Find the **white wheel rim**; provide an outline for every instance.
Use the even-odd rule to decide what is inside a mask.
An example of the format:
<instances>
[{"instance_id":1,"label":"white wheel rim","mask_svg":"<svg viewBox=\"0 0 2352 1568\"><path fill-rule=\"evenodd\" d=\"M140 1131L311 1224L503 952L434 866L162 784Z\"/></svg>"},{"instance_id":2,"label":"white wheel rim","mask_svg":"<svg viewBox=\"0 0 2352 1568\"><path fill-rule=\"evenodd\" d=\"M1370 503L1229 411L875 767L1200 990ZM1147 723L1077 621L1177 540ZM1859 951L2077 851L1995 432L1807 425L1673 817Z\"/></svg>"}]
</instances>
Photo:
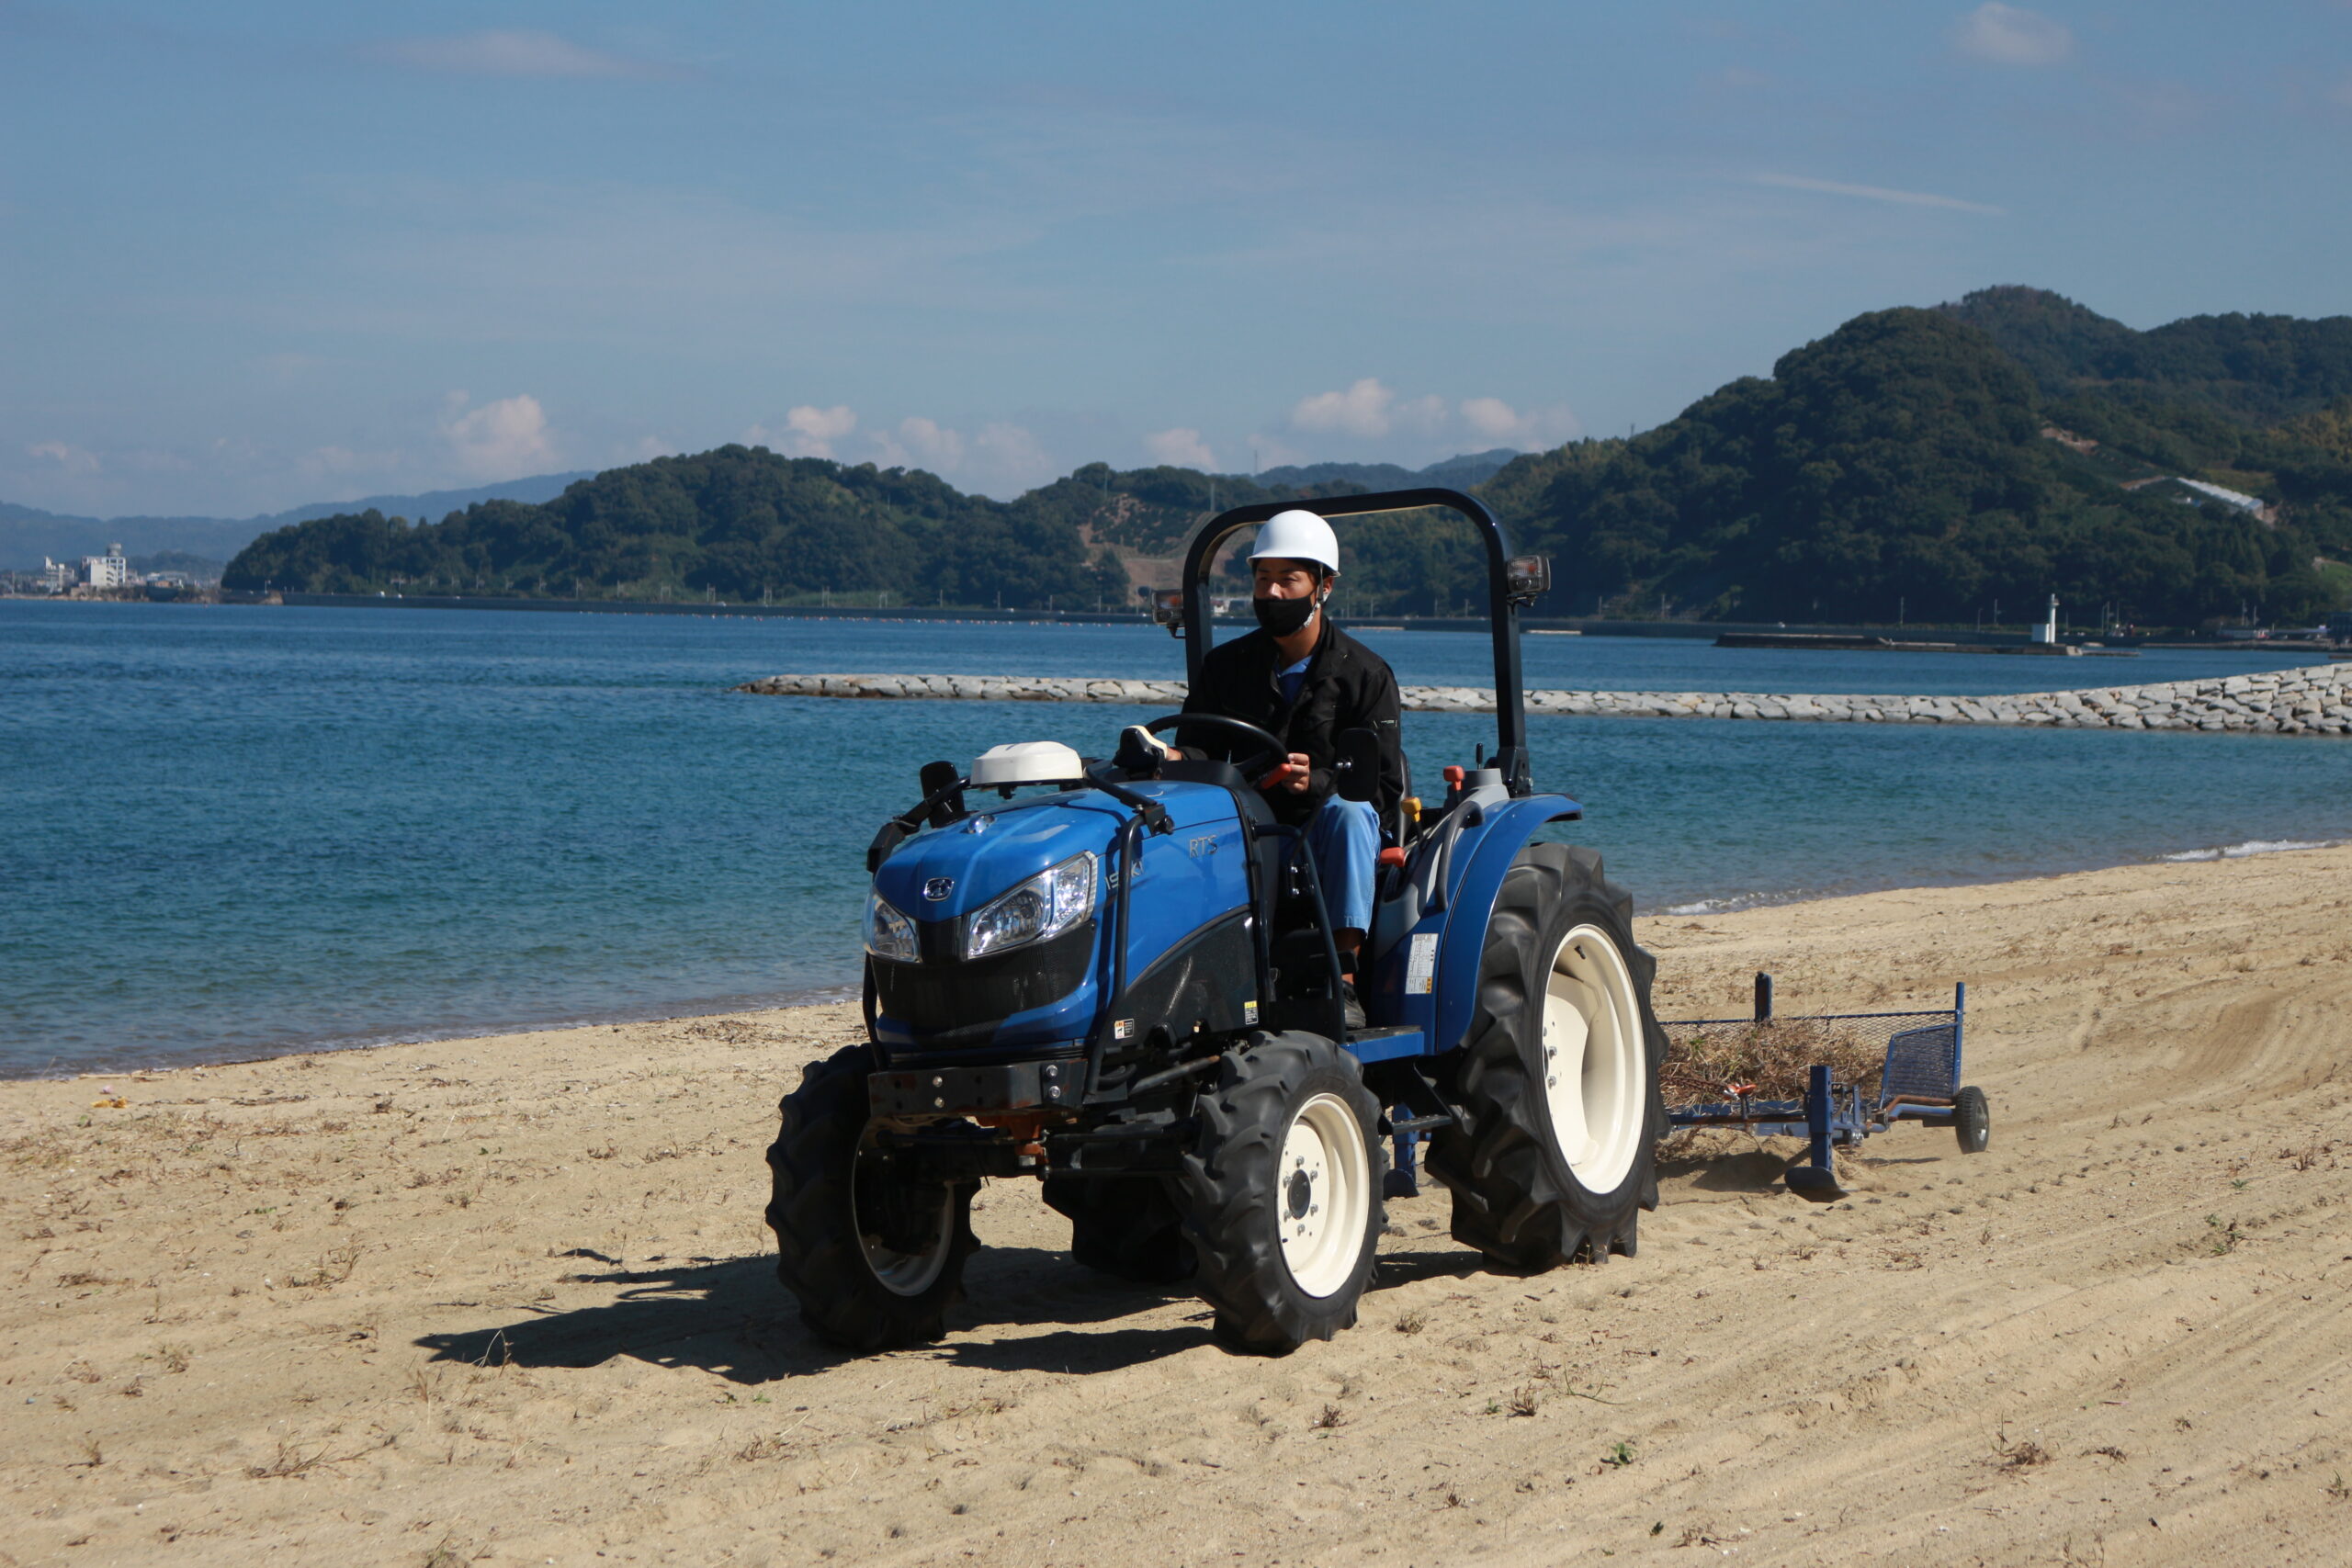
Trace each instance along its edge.
<instances>
[{"instance_id":1,"label":"white wheel rim","mask_svg":"<svg viewBox=\"0 0 2352 1568\"><path fill-rule=\"evenodd\" d=\"M1546 1106L1557 1152L1577 1181L1589 1191L1606 1194L1623 1183L1634 1162L1645 1127L1645 1050L1634 982L1614 939L1600 926L1579 925L1566 934L1547 965L1541 1032Z\"/></svg>"},{"instance_id":2,"label":"white wheel rim","mask_svg":"<svg viewBox=\"0 0 2352 1568\"><path fill-rule=\"evenodd\" d=\"M1308 1100L1295 1113L1284 1135L1278 1171L1275 1204L1283 1258L1295 1285L1309 1297L1328 1297L1348 1283L1359 1266L1370 1201L1370 1161L1362 1128L1352 1109L1334 1094L1320 1093Z\"/></svg>"},{"instance_id":3,"label":"white wheel rim","mask_svg":"<svg viewBox=\"0 0 2352 1568\"><path fill-rule=\"evenodd\" d=\"M953 1190L944 1186L933 1229L935 1241L928 1250L918 1253L902 1252L888 1246L877 1233L869 1232L858 1209L854 1169L850 1182L852 1218L865 1262L876 1280L895 1294L910 1298L920 1295L936 1282L945 1267L951 1245L953 1217L950 1211Z\"/></svg>"}]
</instances>

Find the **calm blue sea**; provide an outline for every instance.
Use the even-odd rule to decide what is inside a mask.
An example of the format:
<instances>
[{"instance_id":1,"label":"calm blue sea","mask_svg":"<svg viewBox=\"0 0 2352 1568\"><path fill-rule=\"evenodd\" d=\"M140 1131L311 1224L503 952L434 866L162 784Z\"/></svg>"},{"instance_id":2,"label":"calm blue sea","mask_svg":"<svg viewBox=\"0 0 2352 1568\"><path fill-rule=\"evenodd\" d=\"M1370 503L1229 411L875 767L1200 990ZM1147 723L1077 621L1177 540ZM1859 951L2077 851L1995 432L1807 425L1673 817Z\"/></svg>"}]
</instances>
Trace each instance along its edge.
<instances>
[{"instance_id":1,"label":"calm blue sea","mask_svg":"<svg viewBox=\"0 0 2352 1568\"><path fill-rule=\"evenodd\" d=\"M1082 705L833 702L732 695L731 683L780 671L1182 674L1181 649L1157 629L0 602L0 1073L22 1074L220 1057L599 1018L658 1016L839 991L854 984L863 848L881 817L912 800L917 766L1012 739L1059 738L1098 753L1143 711ZM1577 828L1649 911L1895 886L1992 879L2270 842L2352 838L2352 745L2259 737L1539 717L1532 730L1539 784L1576 794L1590 814ZM2277 666L2281 658L2173 653L2109 660L1719 650L1698 642L1531 636L1525 642L1530 684L1564 687L1975 693L2165 679ZM1485 642L1471 634L1368 632L1405 681L1483 682ZM1425 790L1492 730L1472 717L1408 716L1406 739Z\"/></svg>"}]
</instances>

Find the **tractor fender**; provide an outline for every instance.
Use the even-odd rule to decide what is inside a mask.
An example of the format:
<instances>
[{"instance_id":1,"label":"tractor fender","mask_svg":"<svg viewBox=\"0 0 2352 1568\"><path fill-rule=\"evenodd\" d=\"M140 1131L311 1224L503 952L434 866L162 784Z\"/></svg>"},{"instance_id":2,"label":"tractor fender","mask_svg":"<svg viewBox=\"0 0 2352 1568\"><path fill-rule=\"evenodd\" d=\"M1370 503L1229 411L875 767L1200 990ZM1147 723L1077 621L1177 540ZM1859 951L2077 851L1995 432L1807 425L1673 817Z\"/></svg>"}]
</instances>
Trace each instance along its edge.
<instances>
[{"instance_id":1,"label":"tractor fender","mask_svg":"<svg viewBox=\"0 0 2352 1568\"><path fill-rule=\"evenodd\" d=\"M1580 818L1578 804L1559 795L1536 795L1486 807L1482 823L1464 829L1454 855L1464 864L1450 891L1439 943L1432 992L1434 1026L1430 1038L1432 1051L1449 1051L1462 1043L1476 1005L1476 990L1488 923L1507 873L1538 829L1550 822Z\"/></svg>"}]
</instances>

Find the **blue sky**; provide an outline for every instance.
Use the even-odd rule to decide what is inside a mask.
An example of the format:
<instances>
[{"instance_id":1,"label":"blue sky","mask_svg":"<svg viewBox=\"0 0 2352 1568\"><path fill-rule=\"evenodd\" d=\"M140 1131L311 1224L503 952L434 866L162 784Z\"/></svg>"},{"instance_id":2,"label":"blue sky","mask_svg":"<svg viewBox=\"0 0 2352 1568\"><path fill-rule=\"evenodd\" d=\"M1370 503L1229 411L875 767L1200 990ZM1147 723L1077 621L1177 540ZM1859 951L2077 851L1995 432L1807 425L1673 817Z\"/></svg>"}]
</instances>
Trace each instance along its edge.
<instances>
[{"instance_id":1,"label":"blue sky","mask_svg":"<svg viewBox=\"0 0 2352 1568\"><path fill-rule=\"evenodd\" d=\"M2352 308L2352 6L2335 0L2205 4L1232 5L273 4L0 4L0 499L77 513L245 513L374 492L462 485L749 440L797 453L916 464L1001 496L1091 460L1252 466L1336 457L1407 461L1645 426L1860 311L2016 281L2054 288L2138 326L2228 309L2335 315Z\"/></svg>"}]
</instances>

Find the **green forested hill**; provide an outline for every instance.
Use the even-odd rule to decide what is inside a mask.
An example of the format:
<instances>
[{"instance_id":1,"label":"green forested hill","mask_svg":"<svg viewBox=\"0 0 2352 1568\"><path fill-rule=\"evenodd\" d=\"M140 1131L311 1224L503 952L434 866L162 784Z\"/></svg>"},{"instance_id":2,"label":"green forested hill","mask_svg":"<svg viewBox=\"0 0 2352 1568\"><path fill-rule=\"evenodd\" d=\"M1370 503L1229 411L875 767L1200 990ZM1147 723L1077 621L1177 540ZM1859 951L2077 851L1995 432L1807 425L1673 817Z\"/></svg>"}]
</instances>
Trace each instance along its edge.
<instances>
[{"instance_id":1,"label":"green forested hill","mask_svg":"<svg viewBox=\"0 0 2352 1568\"><path fill-rule=\"evenodd\" d=\"M2310 320L2277 315L2234 313L2189 317L2142 333L2049 291L2009 286L1976 291L1938 310L1982 330L2033 376L2044 392L2059 398L2087 391L2141 405L2174 405L2215 410L2261 425L2278 423L2352 394L2352 316Z\"/></svg>"},{"instance_id":2,"label":"green forested hill","mask_svg":"<svg viewBox=\"0 0 2352 1568\"><path fill-rule=\"evenodd\" d=\"M1523 546L1553 556L1555 588L1541 612L1698 615L1710 618L1968 623L1994 608L2014 622L2053 592L2086 616L2101 605L2142 625L2190 626L2255 606L2270 621L2301 621L2338 606L2352 544L2352 321L2216 315L2139 333L2052 294L2004 288L1939 309L1875 311L1781 357L1770 376L1730 382L1654 430L1516 457L1479 488ZM842 594L902 603L1085 606L1128 601L1124 557L1168 558L1195 524L1222 506L1361 491L1350 479L1294 487L1168 467L1122 471L1096 463L1006 503L958 492L935 477L730 447L605 472L539 506L490 502L417 526L368 512L284 527L255 541L229 566L229 587L751 600ZM1343 524L1345 611L1360 615L1446 613L1484 594L1484 566L1466 528L1393 516ZM2266 502L2260 516L2164 483L2171 476L2220 485Z\"/></svg>"},{"instance_id":3,"label":"green forested hill","mask_svg":"<svg viewBox=\"0 0 2352 1568\"><path fill-rule=\"evenodd\" d=\"M486 502L422 525L368 511L283 527L256 540L232 561L223 581L232 588L371 592L396 587L417 592L628 598L707 594L735 602L836 594L919 604L1080 607L1125 602L1128 580L1114 547L1149 556L1175 551L1191 527L1216 509L1253 502L1361 491L1344 482L1296 489L1166 467L1121 472L1097 463L1007 503L961 493L928 472L782 457L763 448L729 447L605 471L541 505Z\"/></svg>"},{"instance_id":4,"label":"green forested hill","mask_svg":"<svg viewBox=\"0 0 2352 1568\"><path fill-rule=\"evenodd\" d=\"M2271 619L2304 619L2332 606L2335 591L2312 560L2352 546L2352 470L2322 445L2320 425L2267 428L2217 397L2172 403L2152 395L2119 396L2075 377L2051 395L2021 358L1961 311L1898 310L1869 314L1781 358L1770 378L1734 381L1666 424L1632 439L1581 443L1515 462L1487 487L1532 543L1555 556L1555 606L1699 613L1714 618L1968 622L2000 600L2010 614L2054 592L2077 607L2113 604L2121 619L2188 626L2256 604ZM2205 479L2284 505L2266 520L2218 504L2182 504L2178 487L2128 488L2165 473ZM2099 335L2062 311L2042 341L2079 344Z\"/></svg>"},{"instance_id":5,"label":"green forested hill","mask_svg":"<svg viewBox=\"0 0 2352 1568\"><path fill-rule=\"evenodd\" d=\"M961 493L929 473L785 457L736 445L695 456L655 459L581 480L548 503L480 502L435 524L413 525L373 513L333 517L279 529L255 541L229 566L228 587L291 587L318 592L371 592L400 586L412 592L628 598L683 592L741 601L831 593L888 595L902 603L1086 605L1125 591L1125 574L1090 549L1071 522L1043 508L1012 506Z\"/></svg>"}]
</instances>

